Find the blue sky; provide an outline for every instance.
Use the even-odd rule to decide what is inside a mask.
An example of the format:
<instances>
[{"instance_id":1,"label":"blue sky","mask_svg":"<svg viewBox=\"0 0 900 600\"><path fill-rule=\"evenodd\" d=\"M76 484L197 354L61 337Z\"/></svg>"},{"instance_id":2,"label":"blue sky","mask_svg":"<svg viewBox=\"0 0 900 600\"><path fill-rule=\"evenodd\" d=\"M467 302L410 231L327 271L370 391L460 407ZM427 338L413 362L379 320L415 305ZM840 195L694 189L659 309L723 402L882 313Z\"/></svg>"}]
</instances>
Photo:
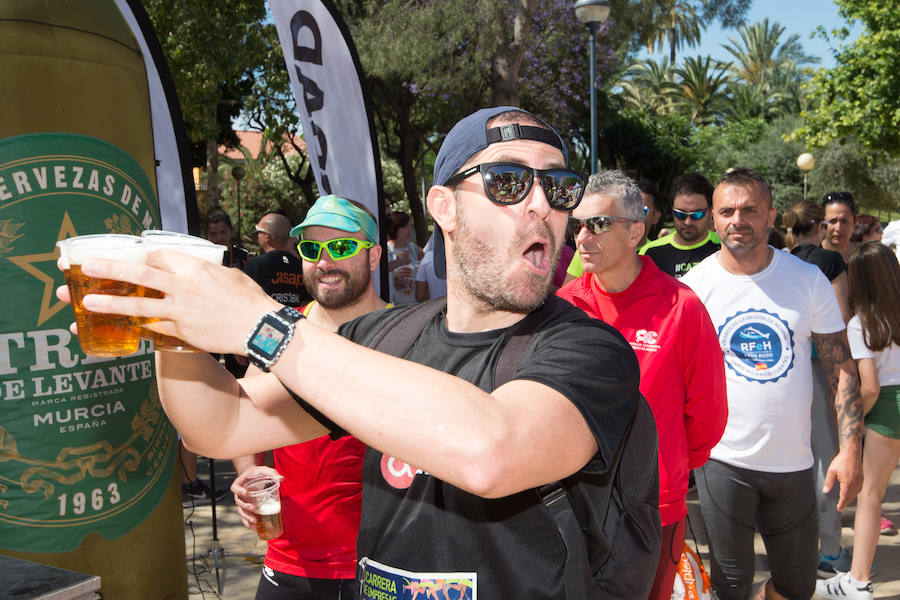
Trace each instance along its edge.
<instances>
[{"instance_id":1,"label":"blue sky","mask_svg":"<svg viewBox=\"0 0 900 600\"><path fill-rule=\"evenodd\" d=\"M830 33L832 29L842 27L847 23L837 14L837 7L832 0L755 0L747 15L747 23L753 23L768 18L770 22L776 21L786 28L783 38L794 33L799 34L805 53L821 58L819 66L834 67L834 60L828 42L818 37L809 38L820 24ZM737 30L722 30L717 23L702 33L701 44L693 48L684 48L679 51L677 60L684 56L710 55L721 60L732 60L731 56L720 44L728 44L728 37L738 37ZM857 24L850 29L851 35L848 41L854 39L861 31L861 26ZM650 56L657 59L662 55L655 54Z\"/></svg>"}]
</instances>

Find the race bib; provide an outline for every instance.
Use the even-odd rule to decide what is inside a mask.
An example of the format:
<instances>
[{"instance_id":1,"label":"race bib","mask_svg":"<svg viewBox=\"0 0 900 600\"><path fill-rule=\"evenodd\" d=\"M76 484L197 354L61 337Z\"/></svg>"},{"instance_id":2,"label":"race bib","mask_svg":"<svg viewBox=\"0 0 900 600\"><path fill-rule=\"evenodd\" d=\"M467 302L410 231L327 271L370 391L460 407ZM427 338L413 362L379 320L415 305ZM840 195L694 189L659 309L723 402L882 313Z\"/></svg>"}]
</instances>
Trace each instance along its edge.
<instances>
[{"instance_id":1,"label":"race bib","mask_svg":"<svg viewBox=\"0 0 900 600\"><path fill-rule=\"evenodd\" d=\"M363 556L359 564L360 600L477 600L477 573L418 573L407 571L385 565Z\"/></svg>"}]
</instances>

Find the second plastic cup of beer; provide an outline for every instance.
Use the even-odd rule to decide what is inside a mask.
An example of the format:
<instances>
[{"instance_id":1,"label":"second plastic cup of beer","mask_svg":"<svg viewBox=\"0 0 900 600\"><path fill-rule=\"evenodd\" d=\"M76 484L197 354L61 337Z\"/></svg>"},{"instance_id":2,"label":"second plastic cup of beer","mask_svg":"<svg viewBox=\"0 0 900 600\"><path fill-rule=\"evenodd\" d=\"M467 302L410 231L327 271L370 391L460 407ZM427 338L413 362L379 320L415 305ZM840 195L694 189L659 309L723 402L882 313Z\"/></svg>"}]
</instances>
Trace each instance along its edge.
<instances>
[{"instance_id":1,"label":"second plastic cup of beer","mask_svg":"<svg viewBox=\"0 0 900 600\"><path fill-rule=\"evenodd\" d=\"M100 294L134 296L144 296L144 288L130 283L86 277L80 268L84 261L91 258L104 258L132 262L145 263L147 250L141 238L136 236L115 234L97 234L72 237L57 242L76 320L79 342L83 351L89 355L104 357L124 356L136 352L140 345L140 319L136 317L87 312L83 306L83 297L88 294Z\"/></svg>"},{"instance_id":2,"label":"second plastic cup of beer","mask_svg":"<svg viewBox=\"0 0 900 600\"><path fill-rule=\"evenodd\" d=\"M215 264L221 264L226 246L217 245L203 238L180 233L158 230L148 230L141 233L148 251L167 249L179 251ZM186 352L199 352L199 350L176 337L162 334L146 327L142 335L153 341L155 350ZM154 290L147 290L147 295L153 297L161 297L160 293ZM151 326L155 319L145 320L145 325Z\"/></svg>"},{"instance_id":3,"label":"second plastic cup of beer","mask_svg":"<svg viewBox=\"0 0 900 600\"><path fill-rule=\"evenodd\" d=\"M279 537L282 533L283 527L281 513L280 484L279 480L273 477L261 477L247 481L244 486L248 490L256 515L256 527L258 536L262 540L267 540Z\"/></svg>"}]
</instances>

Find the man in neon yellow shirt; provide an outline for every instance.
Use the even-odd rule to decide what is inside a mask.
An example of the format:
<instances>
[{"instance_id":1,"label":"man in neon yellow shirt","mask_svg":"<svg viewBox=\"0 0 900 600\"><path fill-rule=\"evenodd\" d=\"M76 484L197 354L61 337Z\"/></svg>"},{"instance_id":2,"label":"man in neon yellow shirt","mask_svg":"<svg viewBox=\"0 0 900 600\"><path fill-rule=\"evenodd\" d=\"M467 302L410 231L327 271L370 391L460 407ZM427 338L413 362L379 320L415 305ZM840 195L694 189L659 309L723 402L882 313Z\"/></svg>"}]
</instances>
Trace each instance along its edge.
<instances>
[{"instance_id":1,"label":"man in neon yellow shirt","mask_svg":"<svg viewBox=\"0 0 900 600\"><path fill-rule=\"evenodd\" d=\"M661 270L677 278L681 277L695 265L719 249L720 241L715 232L711 231L712 219L710 207L712 199L713 186L704 176L695 173L678 176L673 183L673 213L676 232L647 243L640 249L639 254L649 256Z\"/></svg>"}]
</instances>

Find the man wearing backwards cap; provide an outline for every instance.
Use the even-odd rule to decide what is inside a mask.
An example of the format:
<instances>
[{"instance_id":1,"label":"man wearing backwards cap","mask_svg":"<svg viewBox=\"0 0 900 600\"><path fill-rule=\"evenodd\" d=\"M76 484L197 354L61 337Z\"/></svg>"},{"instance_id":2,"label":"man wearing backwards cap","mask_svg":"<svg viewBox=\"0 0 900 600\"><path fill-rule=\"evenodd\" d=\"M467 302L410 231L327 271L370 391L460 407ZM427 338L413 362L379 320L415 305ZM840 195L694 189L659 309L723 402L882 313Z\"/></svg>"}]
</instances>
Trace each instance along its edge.
<instances>
[{"instance_id":1,"label":"man wearing backwards cap","mask_svg":"<svg viewBox=\"0 0 900 600\"><path fill-rule=\"evenodd\" d=\"M271 372L237 381L204 354L156 356L162 404L189 447L206 456L229 457L312 439L330 431L333 437L350 433L368 445L363 472L363 504L358 543L362 599L453 590L453 598L566 598L564 542L534 489L561 479L587 541L589 560L598 558L596 543L610 499L610 468L640 398L638 362L625 340L611 328L548 293L570 210L579 203L585 177L568 169L565 145L557 133L534 116L511 107L476 111L451 128L439 151L426 205L444 235L437 237L447 252L447 309L426 326L404 361L353 343L370 339L399 308L370 314L340 327L339 336L295 315L260 292L238 273L167 252L151 253L147 266L95 260L82 266L94 276L126 279L163 291L165 300L86 296L88 310L159 317L162 329L206 350L244 354ZM512 380L494 389L493 365L516 324L538 309L544 318ZM230 320L224 329L207 311L211 289ZM286 389L303 399L309 410L294 402Z\"/></svg>"},{"instance_id":2,"label":"man wearing backwards cap","mask_svg":"<svg viewBox=\"0 0 900 600\"><path fill-rule=\"evenodd\" d=\"M233 459L238 475L231 487L245 527L254 528L257 519L244 484L251 479L263 476L284 477L281 484L283 535L269 541L264 565L257 589L256 600L265 600L314 598L318 600L352 598L355 590L357 531L360 523L361 475L365 445L350 435L333 440L323 435L317 439L273 450L275 469L255 463L256 454ZM384 308L386 303L373 291L372 274L378 270L382 249L378 244L378 229L374 220L365 210L338 196L330 195L319 198L308 212L304 221L289 232L302 238L298 247L302 259L304 283L314 300L301 310L311 322L334 332L341 324L372 311ZM252 366L250 375L259 375L261 371Z\"/></svg>"}]
</instances>

